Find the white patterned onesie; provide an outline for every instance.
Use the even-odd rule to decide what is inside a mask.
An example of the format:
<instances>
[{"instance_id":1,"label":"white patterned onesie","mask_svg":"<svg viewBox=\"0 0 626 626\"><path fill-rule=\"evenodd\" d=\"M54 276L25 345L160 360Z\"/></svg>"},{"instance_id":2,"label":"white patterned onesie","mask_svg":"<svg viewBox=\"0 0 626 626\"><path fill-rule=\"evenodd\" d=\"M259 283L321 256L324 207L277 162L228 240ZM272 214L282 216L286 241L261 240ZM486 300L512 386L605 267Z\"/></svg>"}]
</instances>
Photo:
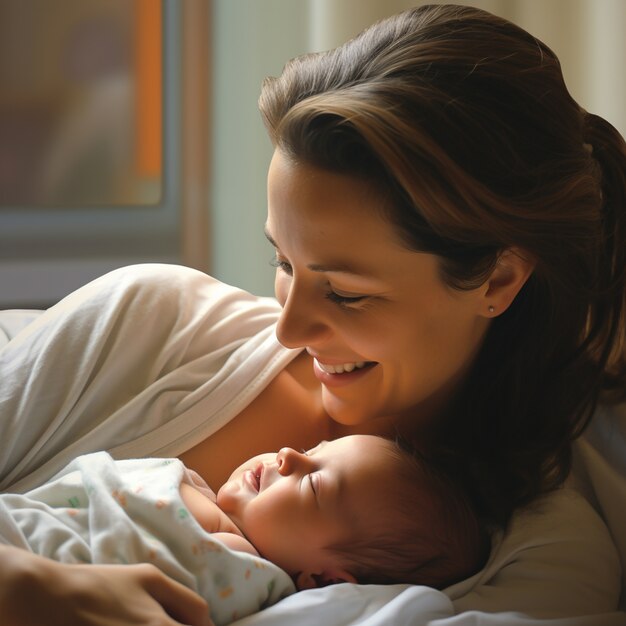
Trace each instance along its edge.
<instances>
[{"instance_id":1,"label":"white patterned onesie","mask_svg":"<svg viewBox=\"0 0 626 626\"><path fill-rule=\"evenodd\" d=\"M208 601L215 624L226 624L268 606L295 591L291 578L277 566L259 557L229 549L204 530L188 511L180 495L181 481L197 486L200 478L176 459L137 459L114 461L105 451L80 456L47 483L24 494L0 494L0 542L15 545L56 560L68 563L153 563L168 575L197 592Z\"/></svg>"}]
</instances>

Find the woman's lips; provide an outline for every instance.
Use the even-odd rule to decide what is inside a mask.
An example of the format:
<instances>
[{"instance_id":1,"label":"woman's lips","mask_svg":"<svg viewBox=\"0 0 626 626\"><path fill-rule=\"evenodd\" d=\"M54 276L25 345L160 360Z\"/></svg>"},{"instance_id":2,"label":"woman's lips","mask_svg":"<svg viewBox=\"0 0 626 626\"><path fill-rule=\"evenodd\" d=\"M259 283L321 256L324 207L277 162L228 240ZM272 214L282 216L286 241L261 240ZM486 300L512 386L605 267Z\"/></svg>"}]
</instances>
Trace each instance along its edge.
<instances>
[{"instance_id":1,"label":"woman's lips","mask_svg":"<svg viewBox=\"0 0 626 626\"><path fill-rule=\"evenodd\" d=\"M377 362L361 362L352 364L328 365L319 362L317 358L313 358L313 364L314 374L319 381L328 387L338 387L347 385L353 383L368 374L372 368L376 366ZM354 365L354 368L348 367L344 365Z\"/></svg>"}]
</instances>

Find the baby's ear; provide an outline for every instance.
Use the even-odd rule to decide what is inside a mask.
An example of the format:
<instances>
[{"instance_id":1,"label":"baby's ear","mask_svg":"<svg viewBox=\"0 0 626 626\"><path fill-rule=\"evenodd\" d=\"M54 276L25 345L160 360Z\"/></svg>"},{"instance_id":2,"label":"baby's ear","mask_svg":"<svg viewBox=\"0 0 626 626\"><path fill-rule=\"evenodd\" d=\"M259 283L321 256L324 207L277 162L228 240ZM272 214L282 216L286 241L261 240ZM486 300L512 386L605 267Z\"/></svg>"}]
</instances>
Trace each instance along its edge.
<instances>
[{"instance_id":1,"label":"baby's ear","mask_svg":"<svg viewBox=\"0 0 626 626\"><path fill-rule=\"evenodd\" d=\"M340 568L330 568L317 573L310 571L302 571L295 577L296 586L298 590L310 589L344 582L357 583L356 578L347 571Z\"/></svg>"}]
</instances>

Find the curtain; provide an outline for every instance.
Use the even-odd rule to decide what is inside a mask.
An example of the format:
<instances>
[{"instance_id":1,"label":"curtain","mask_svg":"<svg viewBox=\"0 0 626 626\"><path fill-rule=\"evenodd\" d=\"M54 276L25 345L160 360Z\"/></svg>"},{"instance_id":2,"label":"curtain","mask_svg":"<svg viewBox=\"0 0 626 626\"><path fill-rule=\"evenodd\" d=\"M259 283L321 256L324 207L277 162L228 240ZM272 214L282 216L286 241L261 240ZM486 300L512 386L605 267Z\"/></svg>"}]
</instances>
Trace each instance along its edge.
<instances>
[{"instance_id":1,"label":"curtain","mask_svg":"<svg viewBox=\"0 0 626 626\"><path fill-rule=\"evenodd\" d=\"M607 119L626 136L626 1L620 0L449 0L453 3L476 6L515 22L552 48L560 58L567 85L575 99L586 109ZM309 0L311 48L318 50L334 47L359 32L369 24L383 17L420 4L442 4L437 0L422 3L408 0Z\"/></svg>"}]
</instances>

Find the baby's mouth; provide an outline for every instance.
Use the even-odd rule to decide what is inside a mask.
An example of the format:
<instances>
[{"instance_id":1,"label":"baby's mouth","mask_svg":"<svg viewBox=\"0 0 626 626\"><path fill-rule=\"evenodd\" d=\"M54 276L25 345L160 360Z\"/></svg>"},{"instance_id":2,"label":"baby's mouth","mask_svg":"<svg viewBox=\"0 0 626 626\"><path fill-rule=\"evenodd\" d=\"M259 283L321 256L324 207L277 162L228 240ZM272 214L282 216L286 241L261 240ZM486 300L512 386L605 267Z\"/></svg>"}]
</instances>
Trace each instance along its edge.
<instances>
[{"instance_id":1,"label":"baby's mouth","mask_svg":"<svg viewBox=\"0 0 626 626\"><path fill-rule=\"evenodd\" d=\"M263 472L264 467L262 463L259 463L253 473L253 477L254 479L257 492L261 492L261 484Z\"/></svg>"}]
</instances>

